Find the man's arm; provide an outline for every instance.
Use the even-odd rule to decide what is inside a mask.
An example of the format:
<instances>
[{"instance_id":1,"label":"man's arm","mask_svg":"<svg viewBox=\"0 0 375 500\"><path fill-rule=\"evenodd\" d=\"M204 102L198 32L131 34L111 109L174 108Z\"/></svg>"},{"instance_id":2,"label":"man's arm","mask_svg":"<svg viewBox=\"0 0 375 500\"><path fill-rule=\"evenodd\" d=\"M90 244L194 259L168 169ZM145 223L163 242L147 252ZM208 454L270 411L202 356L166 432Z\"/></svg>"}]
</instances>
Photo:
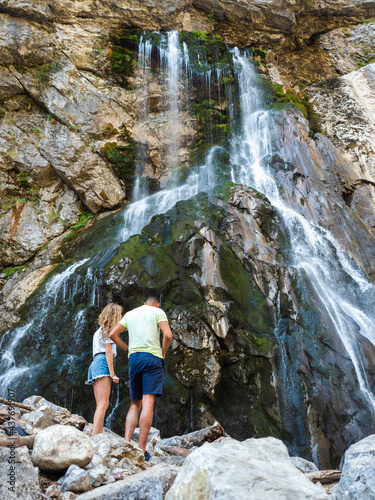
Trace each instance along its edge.
<instances>
[{"instance_id":1,"label":"man's arm","mask_svg":"<svg viewBox=\"0 0 375 500\"><path fill-rule=\"evenodd\" d=\"M166 353L173 339L172 332L169 325L167 321L162 321L158 323L158 324L163 334L162 353L164 359L165 357Z\"/></svg>"},{"instance_id":2,"label":"man's arm","mask_svg":"<svg viewBox=\"0 0 375 500\"><path fill-rule=\"evenodd\" d=\"M127 345L119 336L126 328L122 325L119 322L111 331L109 334L109 338L121 349L126 352L129 350Z\"/></svg>"}]
</instances>

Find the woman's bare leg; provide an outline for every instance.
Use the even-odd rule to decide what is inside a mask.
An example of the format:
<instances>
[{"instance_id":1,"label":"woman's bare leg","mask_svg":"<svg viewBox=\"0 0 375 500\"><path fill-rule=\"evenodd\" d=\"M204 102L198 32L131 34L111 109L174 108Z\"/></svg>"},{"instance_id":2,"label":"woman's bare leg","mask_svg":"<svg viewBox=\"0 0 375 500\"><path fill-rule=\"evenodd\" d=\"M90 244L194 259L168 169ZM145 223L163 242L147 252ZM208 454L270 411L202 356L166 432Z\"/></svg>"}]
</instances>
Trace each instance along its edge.
<instances>
[{"instance_id":1,"label":"woman's bare leg","mask_svg":"<svg viewBox=\"0 0 375 500\"><path fill-rule=\"evenodd\" d=\"M93 423L92 436L103 432L103 428L105 415L107 409L109 405L109 401L111 386L111 378L108 376L97 379L93 385L93 387L96 403L96 410L94 416Z\"/></svg>"}]
</instances>

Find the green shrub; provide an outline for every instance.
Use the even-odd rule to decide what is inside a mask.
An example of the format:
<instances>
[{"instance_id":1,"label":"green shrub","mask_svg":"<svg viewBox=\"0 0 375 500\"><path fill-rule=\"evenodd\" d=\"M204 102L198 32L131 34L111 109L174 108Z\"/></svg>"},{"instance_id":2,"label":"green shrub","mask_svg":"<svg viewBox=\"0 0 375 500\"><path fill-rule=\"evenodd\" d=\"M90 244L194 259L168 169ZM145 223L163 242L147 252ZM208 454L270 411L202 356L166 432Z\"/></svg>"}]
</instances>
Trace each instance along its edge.
<instances>
[{"instance_id":1,"label":"green shrub","mask_svg":"<svg viewBox=\"0 0 375 500\"><path fill-rule=\"evenodd\" d=\"M35 75L34 82L41 85L45 86L50 84L50 79L52 74L57 72L61 70L62 66L59 62L55 61L51 61L53 62L46 63L40 66Z\"/></svg>"},{"instance_id":2,"label":"green shrub","mask_svg":"<svg viewBox=\"0 0 375 500\"><path fill-rule=\"evenodd\" d=\"M75 225L71 226L71 229L77 229L85 226L90 219L94 217L94 215L90 212L86 211L81 213L79 220Z\"/></svg>"}]
</instances>

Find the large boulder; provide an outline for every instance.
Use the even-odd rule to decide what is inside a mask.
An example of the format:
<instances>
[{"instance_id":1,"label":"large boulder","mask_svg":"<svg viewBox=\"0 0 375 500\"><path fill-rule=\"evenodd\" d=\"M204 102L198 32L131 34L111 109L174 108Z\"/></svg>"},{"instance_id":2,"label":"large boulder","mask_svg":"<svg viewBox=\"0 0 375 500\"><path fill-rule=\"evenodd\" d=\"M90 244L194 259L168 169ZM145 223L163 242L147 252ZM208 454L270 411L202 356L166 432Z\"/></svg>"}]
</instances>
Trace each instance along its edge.
<instances>
[{"instance_id":1,"label":"large boulder","mask_svg":"<svg viewBox=\"0 0 375 500\"><path fill-rule=\"evenodd\" d=\"M80 496L80 500L118 500L127 498L131 499L154 500L163 500L167 492L173 483L179 469L178 467L164 464L159 464L141 473L128 477L113 484L109 484L95 489Z\"/></svg>"},{"instance_id":2,"label":"large boulder","mask_svg":"<svg viewBox=\"0 0 375 500\"><path fill-rule=\"evenodd\" d=\"M352 445L345 454L345 459L339 484L336 493L336 499L355 500L363 499L370 500L375 499L375 433Z\"/></svg>"},{"instance_id":3,"label":"large boulder","mask_svg":"<svg viewBox=\"0 0 375 500\"><path fill-rule=\"evenodd\" d=\"M14 449L7 447L0 447L0 498L5 500L40 500L41 496L38 481L38 471L33 465L29 457L28 448L26 446Z\"/></svg>"},{"instance_id":4,"label":"large boulder","mask_svg":"<svg viewBox=\"0 0 375 500\"><path fill-rule=\"evenodd\" d=\"M24 415L23 419L30 423L32 425L41 429L43 429L53 425L53 421L55 414L52 408L48 405L44 405L33 411Z\"/></svg>"},{"instance_id":5,"label":"large boulder","mask_svg":"<svg viewBox=\"0 0 375 500\"><path fill-rule=\"evenodd\" d=\"M112 435L108 433L101 433L92 437L91 440L93 446L94 454L90 463L88 464L87 469L93 468L100 464L109 467L113 460L119 461L124 458L129 459L134 465L142 465L144 461L144 452L139 448L131 443L125 441L125 439L120 437L116 438L116 435Z\"/></svg>"},{"instance_id":6,"label":"large boulder","mask_svg":"<svg viewBox=\"0 0 375 500\"><path fill-rule=\"evenodd\" d=\"M38 433L35 440L31 459L36 466L43 470L57 471L66 469L73 464L84 468L91 460L94 453L93 447L89 438L82 432L71 426L55 425L42 430Z\"/></svg>"},{"instance_id":7,"label":"large boulder","mask_svg":"<svg viewBox=\"0 0 375 500\"><path fill-rule=\"evenodd\" d=\"M60 478L58 482L60 486L60 489L62 492L71 491L75 493L80 493L90 490L90 478L88 472L75 465L71 465L64 476Z\"/></svg>"},{"instance_id":8,"label":"large boulder","mask_svg":"<svg viewBox=\"0 0 375 500\"><path fill-rule=\"evenodd\" d=\"M240 442L230 438L226 438L216 443L206 443L187 457L172 487L166 496L166 500L180 500L202 498L213 498L226 500L244 498L251 500L275 500L289 498L296 500L305 500L309 499L320 500L329 499L321 485L315 485L308 480L303 473L297 470L289 456L286 446L279 440L272 437L257 439L250 439Z\"/></svg>"}]
</instances>

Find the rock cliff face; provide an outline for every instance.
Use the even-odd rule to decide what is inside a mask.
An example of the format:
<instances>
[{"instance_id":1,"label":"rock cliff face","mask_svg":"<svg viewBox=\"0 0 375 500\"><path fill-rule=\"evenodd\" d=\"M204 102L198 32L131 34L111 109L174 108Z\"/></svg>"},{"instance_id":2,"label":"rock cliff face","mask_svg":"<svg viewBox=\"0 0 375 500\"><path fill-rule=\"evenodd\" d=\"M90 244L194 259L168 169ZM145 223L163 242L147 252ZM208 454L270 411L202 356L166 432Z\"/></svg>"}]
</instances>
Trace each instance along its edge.
<instances>
[{"instance_id":1,"label":"rock cliff face","mask_svg":"<svg viewBox=\"0 0 375 500\"><path fill-rule=\"evenodd\" d=\"M83 386L91 339L100 308L108 300L117 300L127 309L139 305L146 294L161 294L175 334L168 360L164 402L156 411L157 424L165 434L181 433L219 420L235 438L271 435L283 438L292 450L326 467L338 464L346 447L370 431L373 416L365 378L375 373L375 352L371 337L363 334L360 313L343 327L334 309L327 308L310 275L298 265L299 233L304 222L328 241L323 250L315 246L311 258L336 259L329 269L333 274L353 262L366 284L375 279L374 212L375 162L374 23L357 24L375 14L372 2L233 2L221 1L137 2L49 2L8 0L0 3L0 254L3 331L18 323L17 329L3 336L5 374L0 384L14 383L27 393L38 388L46 397L90 415L92 405ZM244 133L239 116L243 111L238 55L222 42L252 47L248 55L259 70L251 96L264 96L256 127L261 128L265 113L272 124L256 145ZM279 196L255 176L240 177L246 163L262 147L264 152L255 159L276 183ZM112 422L119 427L129 397L125 385L113 402ZM146 193L155 193L151 201L139 202L137 210L113 212ZM172 44L184 54L183 64L165 53ZM178 64L189 74L174 85L174 70ZM163 31L182 29L179 44ZM235 155L237 137L248 145ZM349 325L353 341L339 334ZM141 35L138 28L163 32ZM348 290L358 275L346 278ZM120 372L126 380L126 361ZM131 218L135 229L127 230Z\"/></svg>"}]
</instances>

